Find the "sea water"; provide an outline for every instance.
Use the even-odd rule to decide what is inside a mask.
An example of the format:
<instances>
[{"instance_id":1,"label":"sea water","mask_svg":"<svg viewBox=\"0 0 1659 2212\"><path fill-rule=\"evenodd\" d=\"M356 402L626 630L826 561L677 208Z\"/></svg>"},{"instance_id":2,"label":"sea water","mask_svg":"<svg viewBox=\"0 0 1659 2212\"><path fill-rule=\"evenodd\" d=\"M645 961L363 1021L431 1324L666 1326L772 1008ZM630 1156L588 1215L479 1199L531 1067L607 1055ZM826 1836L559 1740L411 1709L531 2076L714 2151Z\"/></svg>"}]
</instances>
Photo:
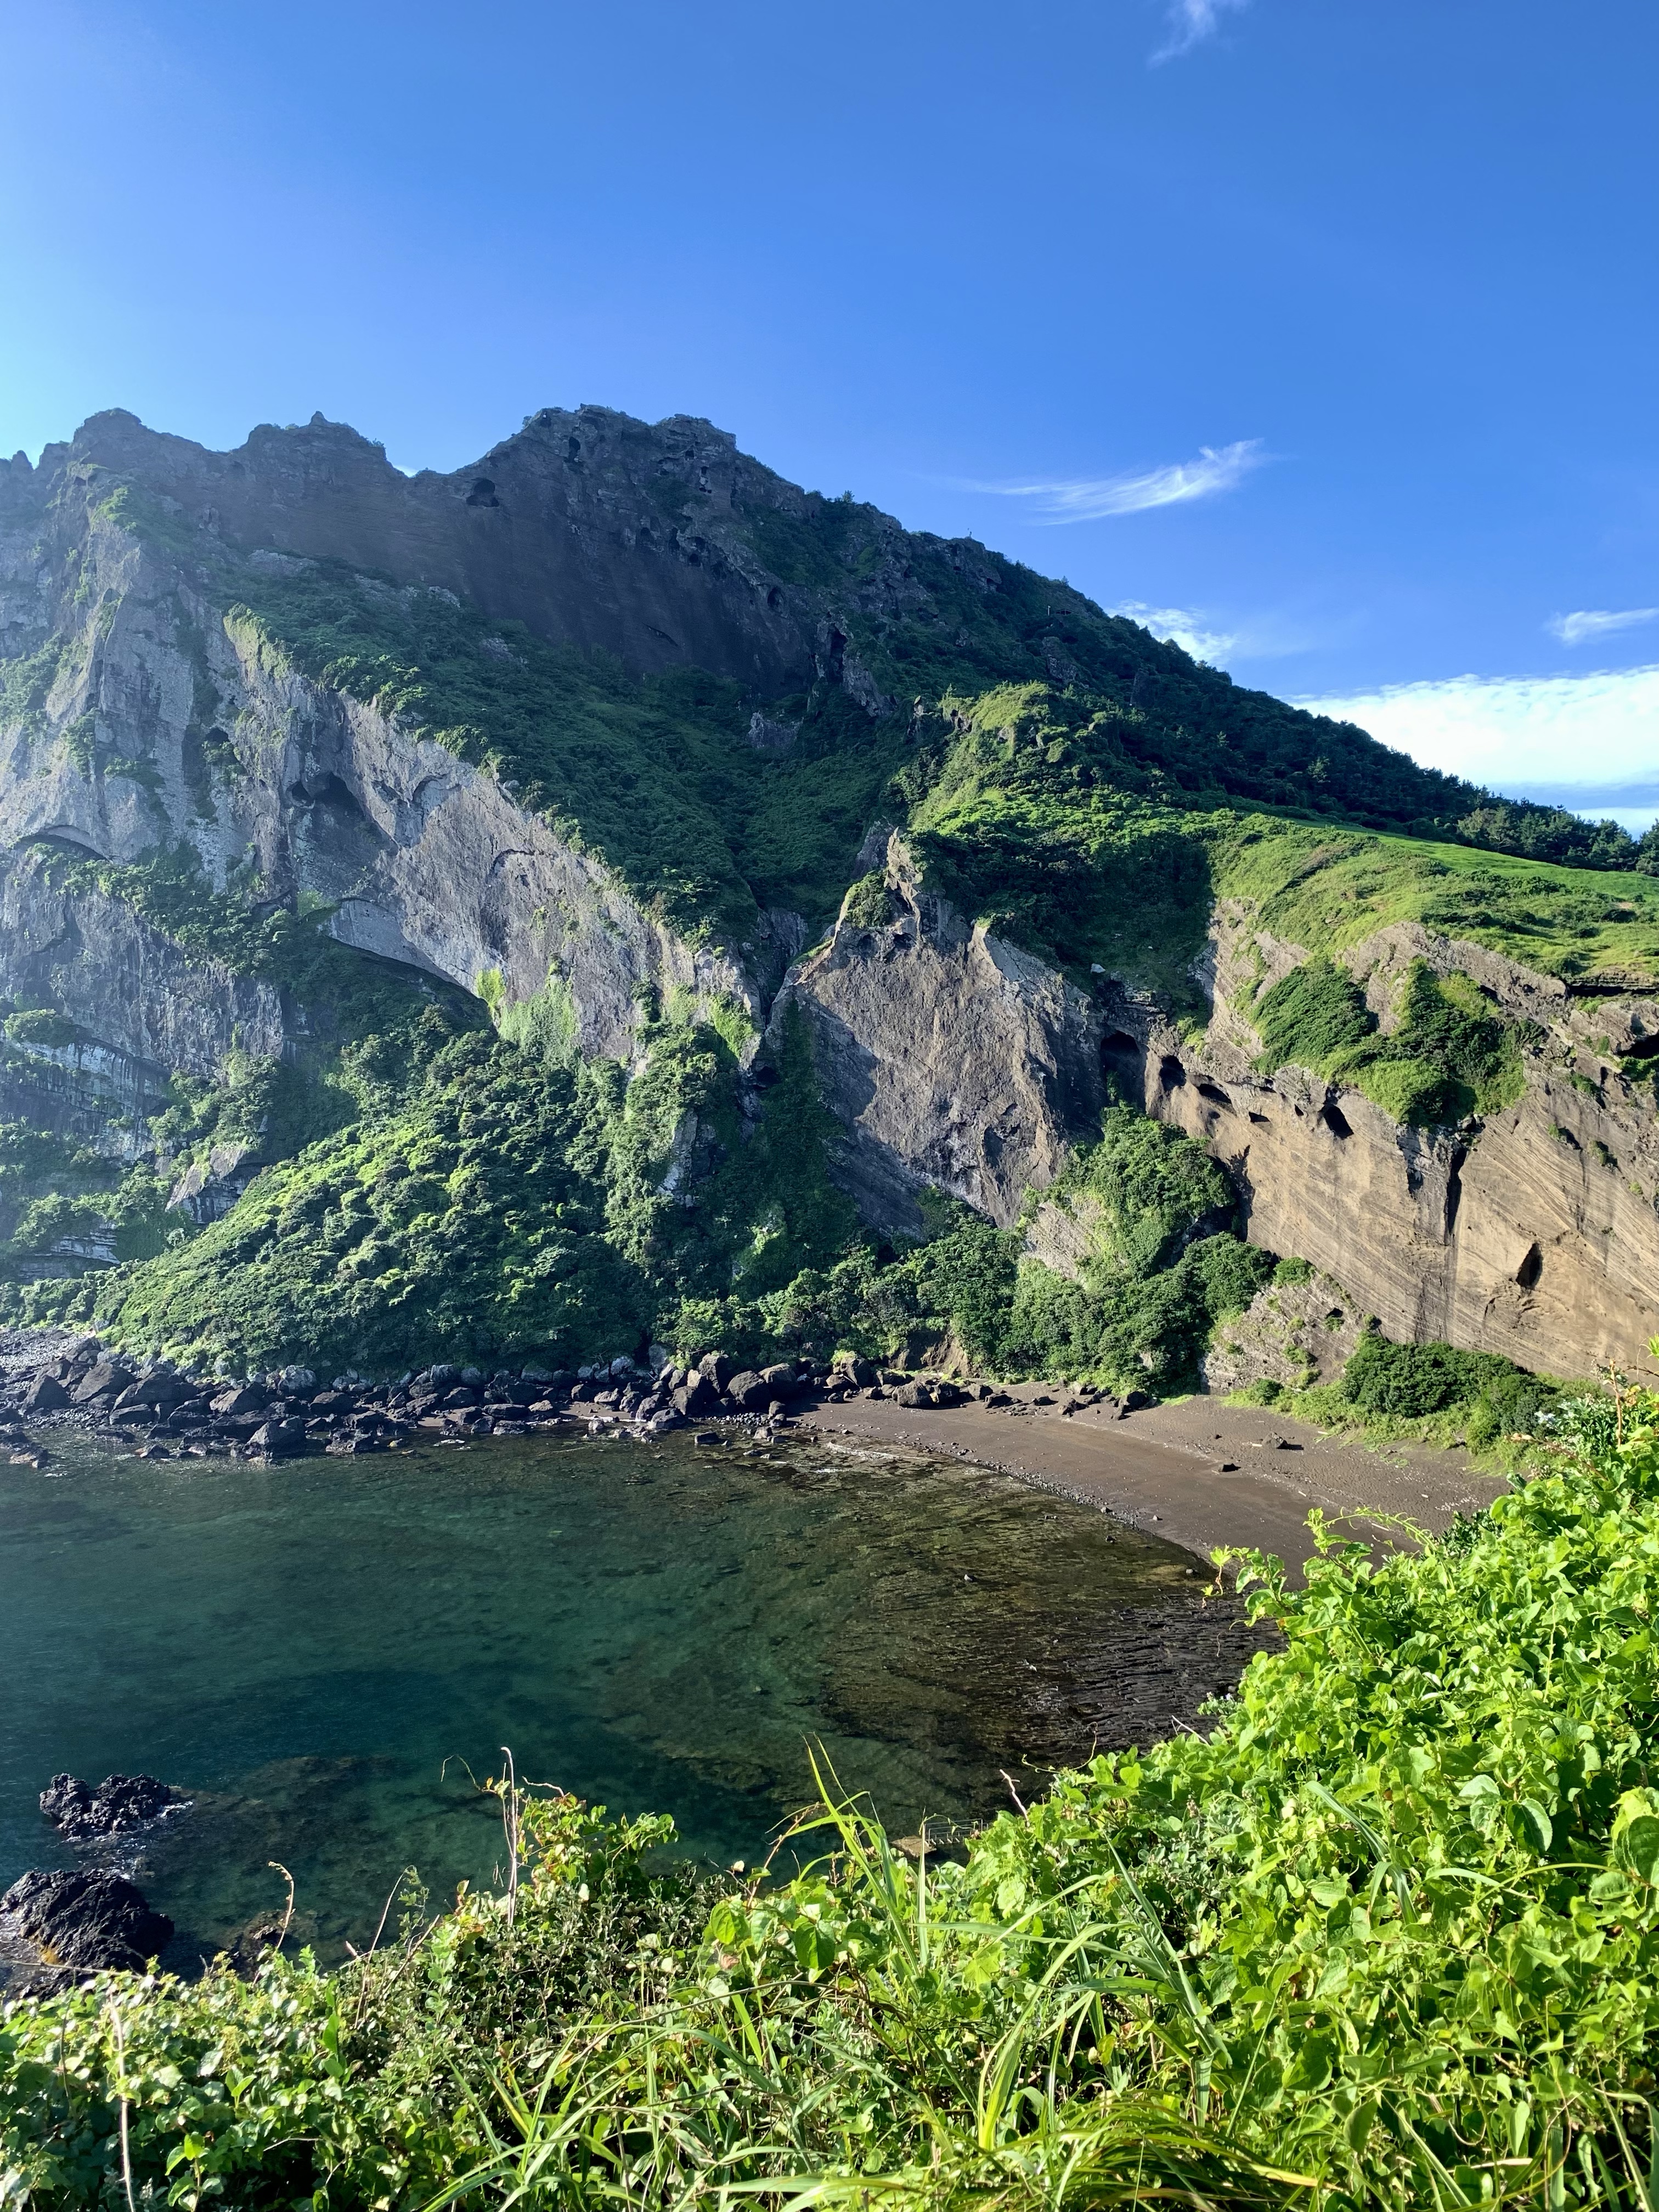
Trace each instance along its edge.
<instances>
[{"instance_id":1,"label":"sea water","mask_svg":"<svg viewBox=\"0 0 1659 2212\"><path fill-rule=\"evenodd\" d=\"M55 1437L49 1470L0 1467L0 1887L26 1867L76 1863L37 1811L38 1793L53 1773L150 1772L191 1792L192 1808L125 1851L150 1900L179 1925L170 1964L187 1966L283 1909L293 1876L297 1932L330 1958L367 1939L410 1869L436 1903L500 1871L500 1807L476 1788L511 1752L520 1779L562 1786L620 1813L671 1813L685 1850L708 1860L756 1862L814 1790L809 1746L849 1792L865 1792L895 1832L981 1817L1091 1748L1090 1714L1072 1691L1075 1663L1191 1573L1187 1556L1089 1510L977 1469L799 1436L772 1450L543 1435L363 1457L261 1465L198 1459L143 1462L81 1437Z\"/></svg>"}]
</instances>

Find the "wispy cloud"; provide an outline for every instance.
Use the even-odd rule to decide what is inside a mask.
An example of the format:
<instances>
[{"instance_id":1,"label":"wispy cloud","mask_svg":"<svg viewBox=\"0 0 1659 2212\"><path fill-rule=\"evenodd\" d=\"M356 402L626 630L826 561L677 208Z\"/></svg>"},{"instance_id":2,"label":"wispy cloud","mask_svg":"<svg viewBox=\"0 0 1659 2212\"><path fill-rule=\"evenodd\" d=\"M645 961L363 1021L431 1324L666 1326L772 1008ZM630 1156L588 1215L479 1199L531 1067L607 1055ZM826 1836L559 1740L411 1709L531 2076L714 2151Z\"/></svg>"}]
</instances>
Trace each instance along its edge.
<instances>
[{"instance_id":1,"label":"wispy cloud","mask_svg":"<svg viewBox=\"0 0 1659 2212\"><path fill-rule=\"evenodd\" d=\"M1238 631L1221 631L1206 627L1206 619L1199 611L1156 607L1142 602L1130 600L1109 611L1138 623L1159 639L1174 641L1195 658L1218 666L1241 641Z\"/></svg>"},{"instance_id":2,"label":"wispy cloud","mask_svg":"<svg viewBox=\"0 0 1659 2212\"><path fill-rule=\"evenodd\" d=\"M958 488L1032 502L1035 520L1045 524L1066 524L1109 518L1212 496L1232 489L1269 458L1263 440L1249 438L1219 448L1203 447L1196 459L1144 471L1102 478L1046 480L1019 484L963 481Z\"/></svg>"},{"instance_id":3,"label":"wispy cloud","mask_svg":"<svg viewBox=\"0 0 1659 2212\"><path fill-rule=\"evenodd\" d=\"M1460 678L1384 687L1366 694L1297 698L1295 704L1357 725L1421 763L1467 778L1508 796L1536 798L1589 815L1609 814L1640 829L1659 815L1659 665L1634 669L1549 678Z\"/></svg>"},{"instance_id":4,"label":"wispy cloud","mask_svg":"<svg viewBox=\"0 0 1659 2212\"><path fill-rule=\"evenodd\" d=\"M1224 14L1247 5L1249 0L1168 0L1168 33L1164 44L1149 58L1153 66L1180 57L1215 33Z\"/></svg>"},{"instance_id":5,"label":"wispy cloud","mask_svg":"<svg viewBox=\"0 0 1659 2212\"><path fill-rule=\"evenodd\" d=\"M1618 611L1580 611L1551 617L1545 625L1546 630L1570 646L1659 620L1659 606Z\"/></svg>"},{"instance_id":6,"label":"wispy cloud","mask_svg":"<svg viewBox=\"0 0 1659 2212\"><path fill-rule=\"evenodd\" d=\"M1209 609L1159 606L1133 599L1113 605L1108 611L1137 623L1159 639L1174 641L1195 658L1216 666L1231 666L1240 661L1277 659L1309 651L1319 641L1295 617L1271 609L1219 615Z\"/></svg>"}]
</instances>

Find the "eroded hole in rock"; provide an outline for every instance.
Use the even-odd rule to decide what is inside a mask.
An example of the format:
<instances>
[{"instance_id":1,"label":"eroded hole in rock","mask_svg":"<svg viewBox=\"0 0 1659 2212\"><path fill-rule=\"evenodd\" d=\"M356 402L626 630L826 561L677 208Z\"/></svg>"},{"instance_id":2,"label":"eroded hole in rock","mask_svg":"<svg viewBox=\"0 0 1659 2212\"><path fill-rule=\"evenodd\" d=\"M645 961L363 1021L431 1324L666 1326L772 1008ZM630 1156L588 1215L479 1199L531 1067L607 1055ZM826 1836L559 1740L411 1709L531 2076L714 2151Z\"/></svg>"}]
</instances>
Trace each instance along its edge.
<instances>
[{"instance_id":1,"label":"eroded hole in rock","mask_svg":"<svg viewBox=\"0 0 1659 2212\"><path fill-rule=\"evenodd\" d=\"M775 586L769 588L767 594L767 605L771 611L775 611L781 609L783 603L782 593L779 587Z\"/></svg>"},{"instance_id":2,"label":"eroded hole in rock","mask_svg":"<svg viewBox=\"0 0 1659 2212\"><path fill-rule=\"evenodd\" d=\"M1165 1054L1160 1061L1159 1079L1161 1087L1166 1095L1184 1085L1187 1080L1186 1070L1179 1058L1171 1054Z\"/></svg>"},{"instance_id":3,"label":"eroded hole in rock","mask_svg":"<svg viewBox=\"0 0 1659 2212\"><path fill-rule=\"evenodd\" d=\"M568 438L567 449L567 460L574 464L579 459L581 450L580 440L576 435L572 434Z\"/></svg>"},{"instance_id":4,"label":"eroded hole in rock","mask_svg":"<svg viewBox=\"0 0 1659 2212\"><path fill-rule=\"evenodd\" d=\"M312 782L298 781L289 787L288 797L299 805L308 808L321 807L348 817L366 818L362 806L354 793L337 775L329 772Z\"/></svg>"},{"instance_id":5,"label":"eroded hole in rock","mask_svg":"<svg viewBox=\"0 0 1659 2212\"><path fill-rule=\"evenodd\" d=\"M1201 1097L1224 1108L1231 1109L1231 1103L1229 1095L1214 1083L1201 1079L1196 1085L1199 1093Z\"/></svg>"},{"instance_id":6,"label":"eroded hole in rock","mask_svg":"<svg viewBox=\"0 0 1659 2212\"><path fill-rule=\"evenodd\" d=\"M1542 1266L1541 1253L1535 1241L1528 1248L1516 1271L1515 1279L1522 1288L1529 1290L1536 1285L1541 1275Z\"/></svg>"},{"instance_id":7,"label":"eroded hole in rock","mask_svg":"<svg viewBox=\"0 0 1659 2212\"><path fill-rule=\"evenodd\" d=\"M1321 1109L1319 1118L1334 1134L1341 1139L1346 1139L1352 1135L1352 1127L1336 1103L1328 1100Z\"/></svg>"},{"instance_id":8,"label":"eroded hole in rock","mask_svg":"<svg viewBox=\"0 0 1659 2212\"><path fill-rule=\"evenodd\" d=\"M475 481L466 495L465 503L471 507L498 507L501 504L496 495L495 483L487 477L480 477Z\"/></svg>"}]
</instances>

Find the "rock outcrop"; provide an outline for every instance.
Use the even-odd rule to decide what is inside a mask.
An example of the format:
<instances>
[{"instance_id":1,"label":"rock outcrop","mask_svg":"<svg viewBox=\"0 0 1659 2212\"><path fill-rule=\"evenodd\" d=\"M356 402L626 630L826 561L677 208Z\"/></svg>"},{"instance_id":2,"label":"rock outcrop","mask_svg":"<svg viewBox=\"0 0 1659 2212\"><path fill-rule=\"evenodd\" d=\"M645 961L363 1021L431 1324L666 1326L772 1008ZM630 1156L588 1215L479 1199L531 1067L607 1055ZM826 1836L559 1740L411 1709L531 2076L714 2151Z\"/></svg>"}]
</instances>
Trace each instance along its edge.
<instances>
[{"instance_id":1,"label":"rock outcrop","mask_svg":"<svg viewBox=\"0 0 1659 2212\"><path fill-rule=\"evenodd\" d=\"M1527 1085L1518 1102L1463 1131L1427 1133L1401 1126L1360 1091L1290 1066L1264 1076L1250 1057L1261 1043L1225 982L1237 970L1240 917L1220 915L1206 968L1217 993L1215 1018L1201 1045L1188 1044L1152 999L1117 988L1108 995L1104 1058L1116 1081L1151 1112L1206 1142L1234 1176L1250 1241L1327 1270L1389 1334L1500 1352L1528 1368L1568 1376L1651 1368L1648 1343L1659 1326L1659 1131L1650 1105L1619 1072L1617 1047L1659 1033L1659 1003L1639 999L1576 1000L1563 986L1476 946L1405 925L1382 932L1342 955L1382 1011L1392 1004L1392 985L1411 959L1474 976L1511 1018L1534 1024L1522 1051ZM1305 957L1299 947L1261 947L1269 977Z\"/></svg>"},{"instance_id":2,"label":"rock outcrop","mask_svg":"<svg viewBox=\"0 0 1659 2212\"><path fill-rule=\"evenodd\" d=\"M925 1224L919 1200L927 1189L944 1190L1007 1226L1018 1217L1027 1189L1045 1188L1061 1170L1071 1141L1097 1133L1102 1100L1098 1016L1086 997L1054 970L962 917L945 897L917 883L903 842L894 832L885 852L885 911L879 921L842 915L829 942L793 969L774 1010L775 1024L793 1005L807 1020L820 1081L842 1131L834 1170L868 1222L891 1233L920 1234Z\"/></svg>"},{"instance_id":3,"label":"rock outcrop","mask_svg":"<svg viewBox=\"0 0 1659 2212\"><path fill-rule=\"evenodd\" d=\"M152 1909L134 1883L110 1871L31 1871L20 1877L0 1898L0 1947L22 1971L16 1977L29 1993L47 1995L102 1970L142 1972L173 1938L173 1923Z\"/></svg>"},{"instance_id":4,"label":"rock outcrop","mask_svg":"<svg viewBox=\"0 0 1659 2212\"><path fill-rule=\"evenodd\" d=\"M111 1775L95 1787L66 1772L54 1776L40 1799L40 1810L67 1841L76 1844L100 1844L143 1829L187 1804L186 1794L149 1775Z\"/></svg>"},{"instance_id":5,"label":"rock outcrop","mask_svg":"<svg viewBox=\"0 0 1659 2212\"><path fill-rule=\"evenodd\" d=\"M250 623L221 617L199 596L190 566L88 506L76 537L65 508L56 518L80 556L7 599L13 637L70 639L34 720L14 732L9 771L0 776L0 994L56 1005L82 1030L76 1072L132 1110L169 1069L213 1075L234 1042L249 1054L283 1054L305 1036L305 1012L277 990L182 953L119 902L52 889L50 855L128 863L167 845L194 854L211 889L256 880L271 906L329 905L331 933L345 944L475 990L492 970L508 1005L554 988L571 1011L574 1041L588 1051L630 1057L641 985L736 1000L760 1027L764 999L801 940L796 917L758 915L744 957L690 945L641 907L610 871L523 810L496 779L375 708L304 678ZM234 767L207 744L235 729ZM13 534L10 569L27 565Z\"/></svg>"}]
</instances>

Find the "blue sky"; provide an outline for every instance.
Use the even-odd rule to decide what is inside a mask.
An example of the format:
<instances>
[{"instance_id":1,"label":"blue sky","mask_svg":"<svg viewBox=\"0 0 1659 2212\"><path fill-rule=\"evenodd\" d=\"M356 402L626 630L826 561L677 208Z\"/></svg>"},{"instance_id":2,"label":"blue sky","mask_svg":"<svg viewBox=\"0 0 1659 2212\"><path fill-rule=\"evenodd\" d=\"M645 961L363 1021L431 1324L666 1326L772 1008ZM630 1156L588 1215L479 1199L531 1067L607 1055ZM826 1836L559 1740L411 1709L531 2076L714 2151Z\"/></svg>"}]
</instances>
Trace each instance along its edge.
<instances>
[{"instance_id":1,"label":"blue sky","mask_svg":"<svg viewBox=\"0 0 1659 2212\"><path fill-rule=\"evenodd\" d=\"M1356 718L1425 759L1645 822L1659 811L1659 304L1650 260L1659 215L1659 10L1632 0L1131 0L994 8L975 0L611 6L158 0L0 0L0 444L31 452L112 404L216 446L319 409L381 440L402 465L459 466L543 404L599 401L645 415L705 413L792 478L874 500L913 526L971 533L1142 617L1248 680L1293 697L1364 703Z\"/></svg>"}]
</instances>

